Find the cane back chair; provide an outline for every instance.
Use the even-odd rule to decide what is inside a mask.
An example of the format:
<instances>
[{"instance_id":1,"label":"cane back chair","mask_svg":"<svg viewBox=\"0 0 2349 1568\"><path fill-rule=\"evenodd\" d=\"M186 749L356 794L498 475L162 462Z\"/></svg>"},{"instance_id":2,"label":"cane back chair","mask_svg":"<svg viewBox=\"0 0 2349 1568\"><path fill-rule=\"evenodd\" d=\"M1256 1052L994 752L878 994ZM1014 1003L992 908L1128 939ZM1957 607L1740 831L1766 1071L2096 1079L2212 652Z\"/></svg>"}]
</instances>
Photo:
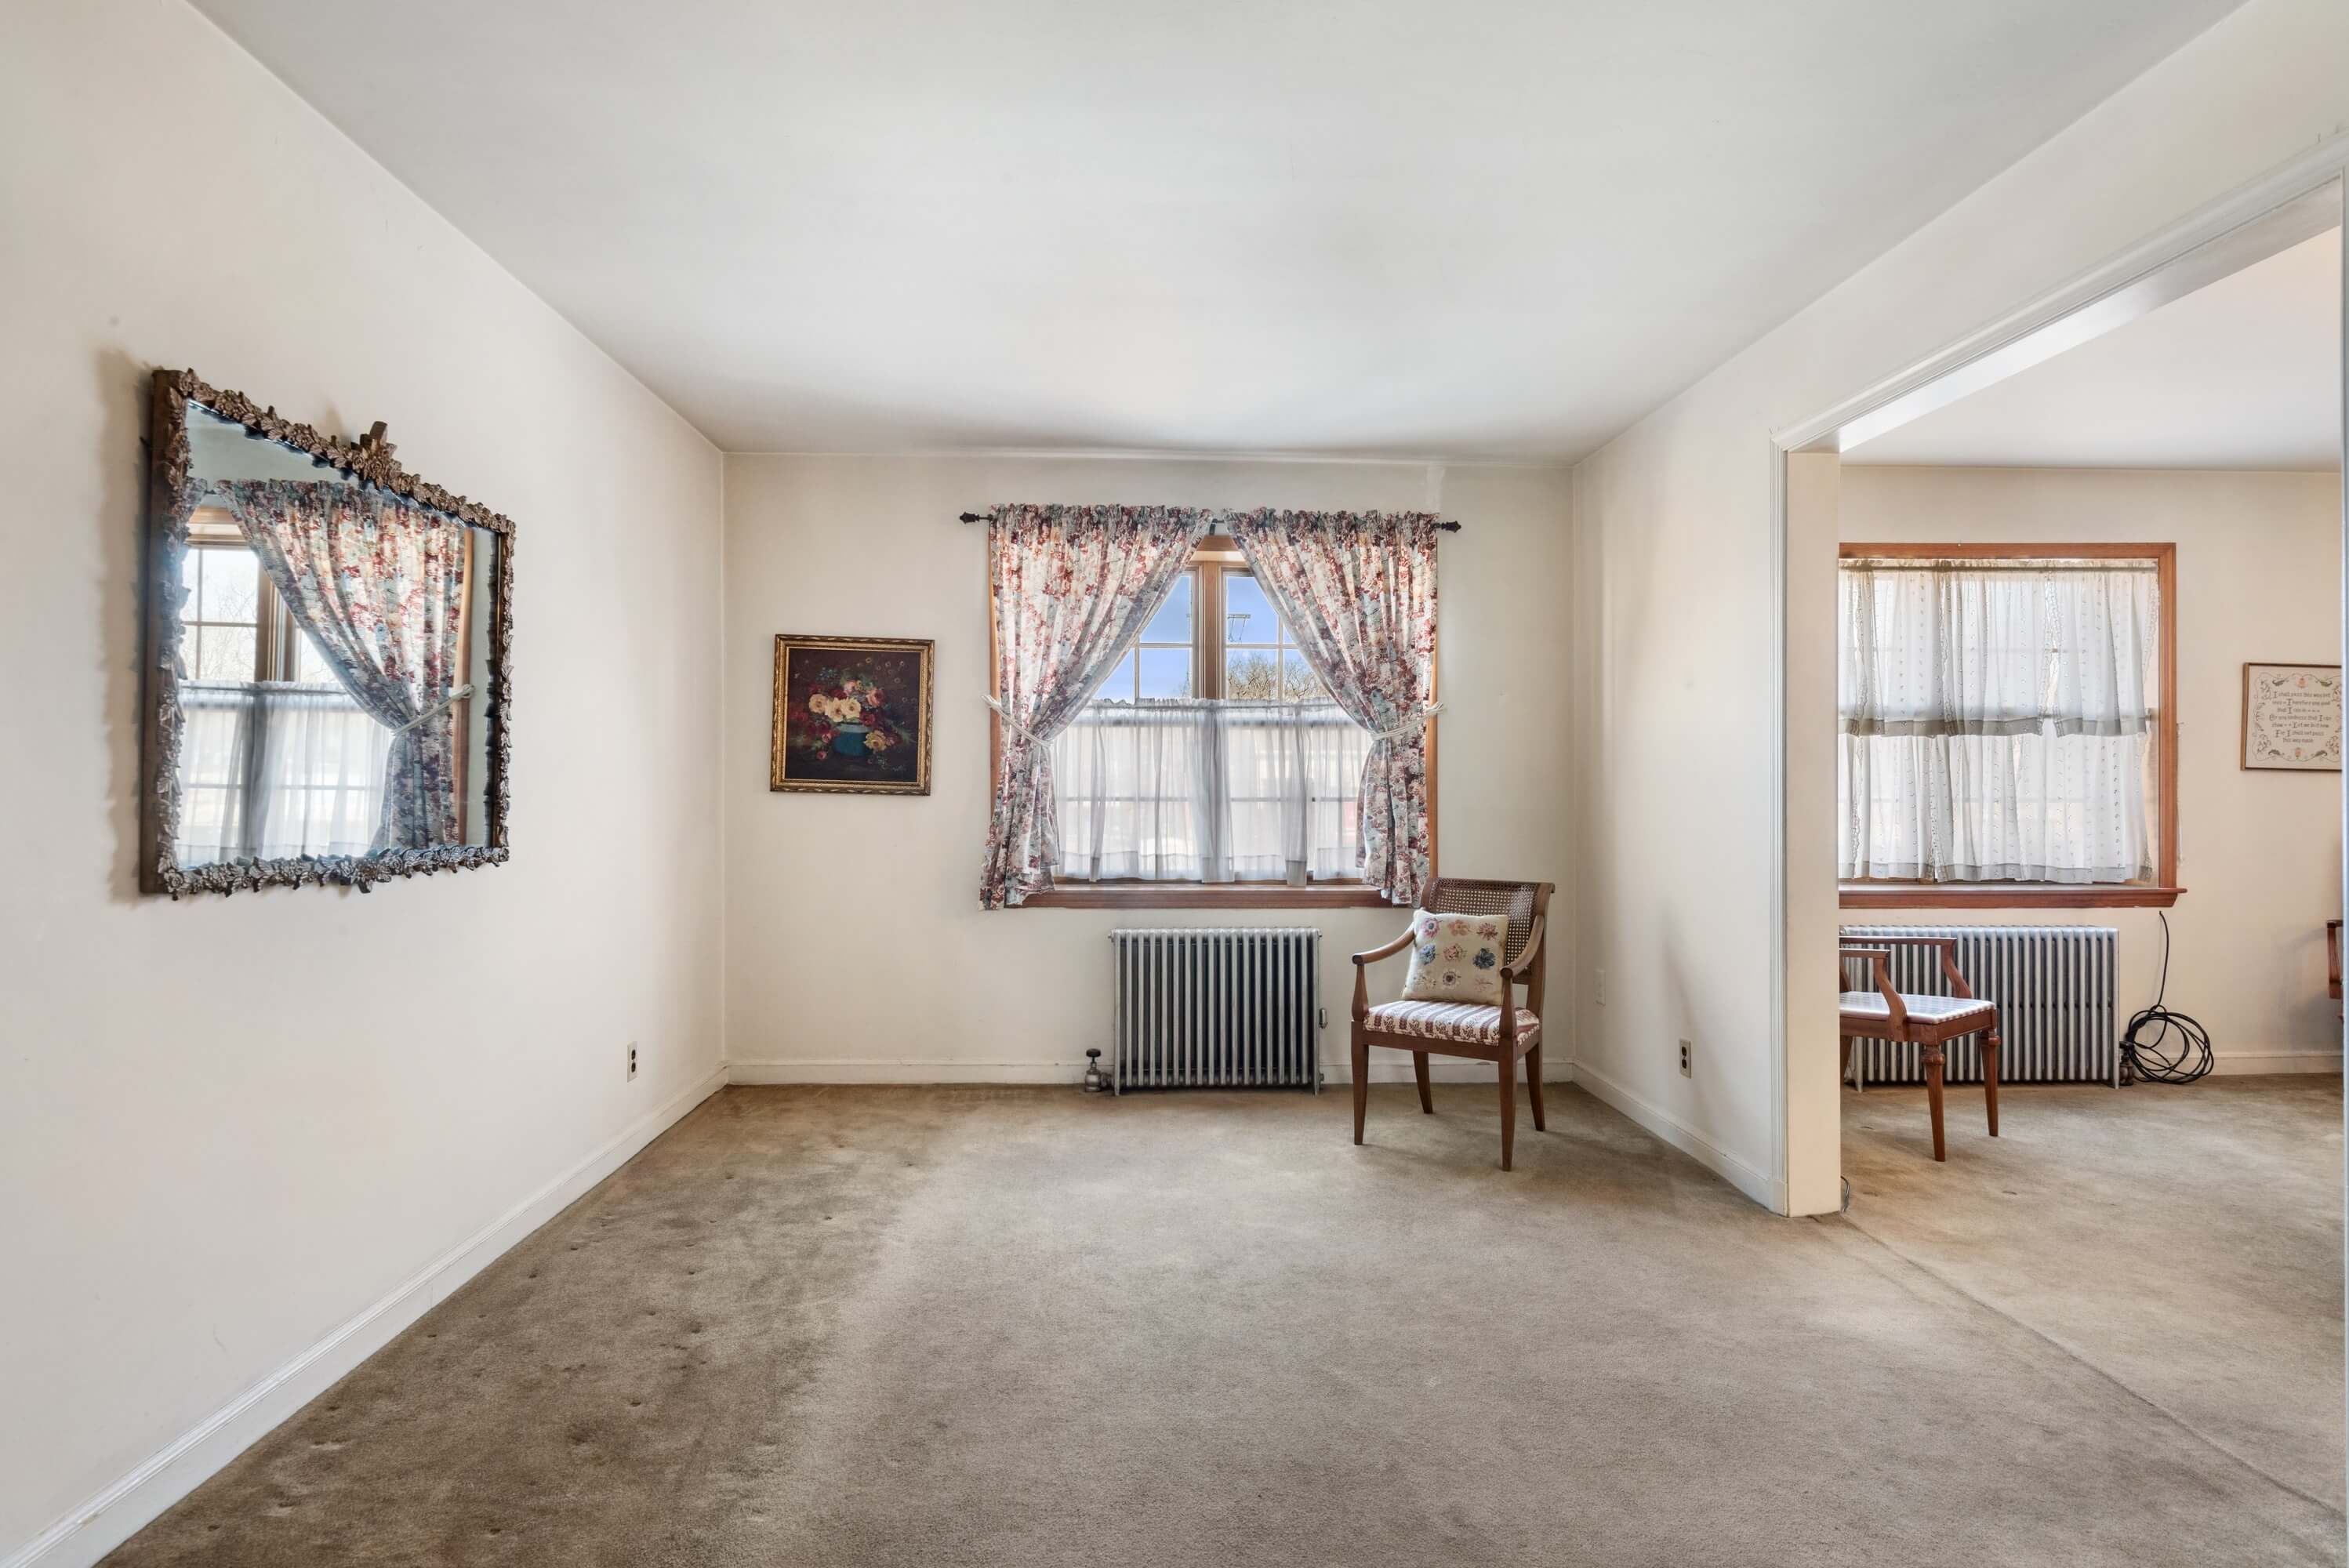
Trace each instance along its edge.
<instances>
[{"instance_id":1,"label":"cane back chair","mask_svg":"<svg viewBox=\"0 0 2349 1568\"><path fill-rule=\"evenodd\" d=\"M1555 884L1441 877L1423 891L1419 906L1431 913L1506 916L1500 1005L1399 1001L1372 1006L1368 1003L1367 965L1406 951L1414 938L1411 929L1381 947L1351 955L1357 973L1351 1013L1354 1143L1362 1144L1367 1107L1369 1050L1373 1047L1411 1052L1423 1114L1433 1114L1428 1060L1431 1054L1494 1061L1498 1072L1502 1171L1512 1170L1516 1116L1516 1060L1524 1057L1534 1128L1546 1130L1542 1086L1541 1023L1544 1003L1544 934L1547 906ZM1515 1003L1517 985L1525 987L1522 1006Z\"/></svg>"}]
</instances>

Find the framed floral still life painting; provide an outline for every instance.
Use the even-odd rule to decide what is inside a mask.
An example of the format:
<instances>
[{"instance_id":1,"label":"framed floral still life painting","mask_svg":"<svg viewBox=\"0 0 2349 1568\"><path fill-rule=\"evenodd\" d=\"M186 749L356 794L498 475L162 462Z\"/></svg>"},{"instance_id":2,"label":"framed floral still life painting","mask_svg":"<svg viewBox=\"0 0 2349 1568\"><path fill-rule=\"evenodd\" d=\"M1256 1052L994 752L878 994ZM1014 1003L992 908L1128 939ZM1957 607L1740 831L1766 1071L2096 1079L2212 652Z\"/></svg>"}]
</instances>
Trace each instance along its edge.
<instances>
[{"instance_id":1,"label":"framed floral still life painting","mask_svg":"<svg viewBox=\"0 0 2349 1568\"><path fill-rule=\"evenodd\" d=\"M931 771L932 640L780 635L775 640L770 789L909 794L929 794Z\"/></svg>"}]
</instances>

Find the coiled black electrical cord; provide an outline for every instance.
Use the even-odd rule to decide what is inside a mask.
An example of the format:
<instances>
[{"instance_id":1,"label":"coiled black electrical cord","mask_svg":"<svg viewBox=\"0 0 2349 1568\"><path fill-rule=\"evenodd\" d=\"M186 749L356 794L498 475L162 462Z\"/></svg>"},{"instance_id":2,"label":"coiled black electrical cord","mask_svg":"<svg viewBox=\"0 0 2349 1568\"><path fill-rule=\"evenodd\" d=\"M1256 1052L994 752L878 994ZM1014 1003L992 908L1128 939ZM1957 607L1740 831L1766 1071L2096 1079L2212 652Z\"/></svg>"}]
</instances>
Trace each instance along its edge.
<instances>
[{"instance_id":1,"label":"coiled black electrical cord","mask_svg":"<svg viewBox=\"0 0 2349 1568\"><path fill-rule=\"evenodd\" d=\"M2160 915L2165 944L2157 1001L2132 1016L2118 1047L2132 1076L2154 1082L2180 1084L2192 1082L2212 1070L2212 1047L2206 1029L2189 1016L2169 1010L2163 1005L2170 952L2170 934L2165 913Z\"/></svg>"}]
</instances>

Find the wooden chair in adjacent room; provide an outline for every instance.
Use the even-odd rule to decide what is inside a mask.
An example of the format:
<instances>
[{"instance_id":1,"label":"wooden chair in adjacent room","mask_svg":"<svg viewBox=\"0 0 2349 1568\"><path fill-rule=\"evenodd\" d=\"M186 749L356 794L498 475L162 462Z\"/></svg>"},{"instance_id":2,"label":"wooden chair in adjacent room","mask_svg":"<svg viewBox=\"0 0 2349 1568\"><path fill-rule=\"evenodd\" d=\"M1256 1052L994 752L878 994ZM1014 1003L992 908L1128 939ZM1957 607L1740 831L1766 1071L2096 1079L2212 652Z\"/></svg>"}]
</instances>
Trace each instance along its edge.
<instances>
[{"instance_id":1,"label":"wooden chair in adjacent room","mask_svg":"<svg viewBox=\"0 0 2349 1568\"><path fill-rule=\"evenodd\" d=\"M1421 907L1431 913L1503 916L1506 922L1498 1006L1407 1001L1368 1005L1367 965L1402 953L1414 940L1411 929L1383 946L1351 955L1357 973L1352 1009L1351 1058L1355 1144L1362 1143L1367 1106L1369 1050L1373 1047L1411 1052L1423 1113L1433 1114L1429 1071L1430 1054L1491 1061L1497 1064L1502 1170L1512 1170L1516 1102L1516 1061L1525 1057L1533 1123L1537 1130L1546 1130L1542 1084L1541 1019L1544 1004L1544 929L1552 884L1439 877L1423 894ZM1525 985L1523 1006L1516 1006L1516 986Z\"/></svg>"},{"instance_id":2,"label":"wooden chair in adjacent room","mask_svg":"<svg viewBox=\"0 0 2349 1568\"><path fill-rule=\"evenodd\" d=\"M1855 1037L1879 1039L1917 1046L1926 1078L1935 1161L1946 1161L1944 1129L1944 1046L1951 1041L1981 1033L1989 1136L1998 1136L1999 1015L1994 1003L1975 998L1955 963L1955 938L1870 936L1843 941L1839 950L1838 985L1843 985L1842 963L1856 959L1869 960L1875 991L1841 991L1840 1008L1843 1068L1847 1075ZM1941 972L1952 993L1945 995L1905 994L1896 990L1890 975L1891 946L1921 945L1938 947Z\"/></svg>"},{"instance_id":3,"label":"wooden chair in adjacent room","mask_svg":"<svg viewBox=\"0 0 2349 1568\"><path fill-rule=\"evenodd\" d=\"M2342 941L2344 923L2340 918L2326 921L2328 960L2328 995L2338 1003L2344 999L2344 983ZM2336 1006L2336 1015L2343 1011Z\"/></svg>"}]
</instances>

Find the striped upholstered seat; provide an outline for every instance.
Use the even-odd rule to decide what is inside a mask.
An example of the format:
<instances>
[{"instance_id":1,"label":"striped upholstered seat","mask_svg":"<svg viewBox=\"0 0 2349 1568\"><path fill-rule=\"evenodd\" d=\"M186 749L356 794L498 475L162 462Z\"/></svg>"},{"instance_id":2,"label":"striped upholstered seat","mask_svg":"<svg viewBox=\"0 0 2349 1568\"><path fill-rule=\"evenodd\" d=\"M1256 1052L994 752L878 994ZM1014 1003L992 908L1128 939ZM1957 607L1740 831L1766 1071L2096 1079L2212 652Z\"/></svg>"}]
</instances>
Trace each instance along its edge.
<instances>
[{"instance_id":1,"label":"striped upholstered seat","mask_svg":"<svg viewBox=\"0 0 2349 1568\"><path fill-rule=\"evenodd\" d=\"M1477 1044L1496 1044L1499 1038L1500 1009L1495 1006L1451 1002L1397 1001L1371 1007L1368 1020L1371 1026L1384 1032L1433 1039ZM1529 1044L1539 1037L1540 1018L1527 1008L1516 1008L1517 1037Z\"/></svg>"}]
</instances>

